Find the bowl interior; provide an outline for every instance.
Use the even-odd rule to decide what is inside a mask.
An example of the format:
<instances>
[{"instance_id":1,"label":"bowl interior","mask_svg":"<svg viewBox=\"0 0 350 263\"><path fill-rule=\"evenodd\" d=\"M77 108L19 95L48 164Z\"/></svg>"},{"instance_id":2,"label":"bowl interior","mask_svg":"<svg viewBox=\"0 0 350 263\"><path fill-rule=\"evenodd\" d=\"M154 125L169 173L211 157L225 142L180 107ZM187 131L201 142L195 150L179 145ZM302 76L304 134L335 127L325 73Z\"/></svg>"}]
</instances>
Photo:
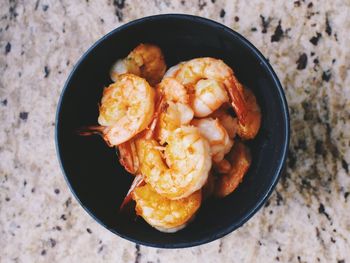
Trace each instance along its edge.
<instances>
[{"instance_id":1,"label":"bowl interior","mask_svg":"<svg viewBox=\"0 0 350 263\"><path fill-rule=\"evenodd\" d=\"M141 19L113 31L98 42L79 61L68 80L59 104L56 127L57 148L62 167L69 185L84 208L99 222L110 230L130 240L147 245L161 247L186 247L208 242L224 235L240 226L256 212L271 192L280 174L284 161L288 144L288 114L282 90L278 81L270 67L255 48L239 35L224 26L202 18L182 15L165 15ZM222 59L233 68L239 80L245 85L253 90L261 107L263 119L261 129L257 137L249 143L253 158L251 168L241 184L235 192L226 198L207 202L203 204L193 223L183 230L173 234L162 233L149 226L140 218L130 218L119 213L119 207L133 179L119 164L114 149L108 147L99 136L81 137L75 133L79 127L97 124L98 108L104 86L110 85L109 70L115 60L126 56L138 43L153 43L159 45L165 54L166 63L169 67L182 61L197 57L209 56Z\"/></svg>"}]
</instances>

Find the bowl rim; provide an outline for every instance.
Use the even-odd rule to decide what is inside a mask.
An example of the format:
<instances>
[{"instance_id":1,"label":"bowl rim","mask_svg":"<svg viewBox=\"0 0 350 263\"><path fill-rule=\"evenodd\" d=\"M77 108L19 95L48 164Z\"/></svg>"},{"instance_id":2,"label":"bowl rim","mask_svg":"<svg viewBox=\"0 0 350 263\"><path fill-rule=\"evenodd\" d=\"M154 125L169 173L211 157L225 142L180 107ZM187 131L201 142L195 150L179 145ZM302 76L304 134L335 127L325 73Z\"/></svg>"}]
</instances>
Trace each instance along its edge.
<instances>
[{"instance_id":1,"label":"bowl rim","mask_svg":"<svg viewBox=\"0 0 350 263\"><path fill-rule=\"evenodd\" d=\"M263 205L271 195L280 177L284 170L287 157L290 137L290 119L287 101L281 84L277 75L268 61L258 49L242 35L230 28L220 23L210 19L198 16L185 14L171 13L143 17L126 23L112 30L99 39L89 48L82 55L77 61L70 73L61 92L57 106L55 120L55 148L60 167L66 182L73 196L88 214L97 222L105 228L122 238L135 243L151 247L162 248L183 248L192 247L208 243L214 241L227 235L240 227L250 219ZM138 240L128 236L108 227L87 208L80 200L73 188L64 169L60 153L60 147L58 143L59 116L61 111L62 102L70 82L77 69L90 53L99 45L113 35L125 29L130 26L137 25L147 21L155 21L169 18L181 20L195 21L198 23L225 31L239 40L257 57L262 65L267 69L268 73L271 77L278 92L278 97L281 102L283 110L282 114L285 120L284 124L285 134L281 157L276 170L271 179L271 183L263 195L248 213L237 222L214 234L195 241L172 243L165 243L161 244Z\"/></svg>"}]
</instances>

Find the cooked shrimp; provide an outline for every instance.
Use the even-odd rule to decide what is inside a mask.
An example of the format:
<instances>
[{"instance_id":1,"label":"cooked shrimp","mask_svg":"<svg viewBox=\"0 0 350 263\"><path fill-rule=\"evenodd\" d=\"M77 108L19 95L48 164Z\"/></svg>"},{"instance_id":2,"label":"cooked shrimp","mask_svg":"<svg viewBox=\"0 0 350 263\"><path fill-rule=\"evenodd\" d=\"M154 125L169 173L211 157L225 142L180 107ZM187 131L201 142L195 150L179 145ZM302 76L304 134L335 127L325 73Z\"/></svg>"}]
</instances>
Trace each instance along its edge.
<instances>
[{"instance_id":1,"label":"cooked shrimp","mask_svg":"<svg viewBox=\"0 0 350 263\"><path fill-rule=\"evenodd\" d=\"M119 145L127 141L147 127L152 120L154 111L154 107L155 93L151 86L142 78L132 74L123 74L118 77L115 83L104 89L100 107L98 121L101 126L91 126L80 130L80 135L90 135L95 133L100 134L110 147Z\"/></svg>"},{"instance_id":2,"label":"cooked shrimp","mask_svg":"<svg viewBox=\"0 0 350 263\"><path fill-rule=\"evenodd\" d=\"M227 159L231 164L231 168L229 172L225 174L220 176L216 182L215 187L215 195L219 197L224 197L233 192L237 187L242 180L244 176L247 172L250 166L251 162L251 157L249 149L241 142L237 141L234 146L232 150L229 154Z\"/></svg>"},{"instance_id":3,"label":"cooked shrimp","mask_svg":"<svg viewBox=\"0 0 350 263\"><path fill-rule=\"evenodd\" d=\"M193 117L194 113L190 106L188 105L189 101L189 96L184 86L182 85L173 78L164 78L161 82L157 87L159 93L164 95L164 101L165 103L160 114L157 130L158 138L162 144L163 144L172 131L178 128L182 125L189 124Z\"/></svg>"},{"instance_id":4,"label":"cooked shrimp","mask_svg":"<svg viewBox=\"0 0 350 263\"><path fill-rule=\"evenodd\" d=\"M164 97L166 101L171 101L175 103L179 103L188 104L189 102L189 96L185 87L174 78L170 77L164 77L157 87L157 89L160 93L164 94Z\"/></svg>"},{"instance_id":5,"label":"cooked shrimp","mask_svg":"<svg viewBox=\"0 0 350 263\"><path fill-rule=\"evenodd\" d=\"M242 86L236 78L231 68L225 64L222 60L208 57L203 58L198 58L190 60L181 65L178 70L173 73L174 77L182 84L191 90L196 89L196 84L201 80L215 80L215 83L211 82L202 84L200 85L206 86L207 84L214 85L222 94L217 98L212 96L204 103L208 104L209 102L214 106L212 112L218 108L217 105L221 105L226 99L223 92L221 92L222 89L217 87L224 87L240 122L244 123L246 113L246 109L243 95ZM208 116L208 108L205 112L201 112L202 116ZM208 89L209 92L213 92L212 89Z\"/></svg>"},{"instance_id":6,"label":"cooked shrimp","mask_svg":"<svg viewBox=\"0 0 350 263\"><path fill-rule=\"evenodd\" d=\"M136 174L139 169L139 163L137 154L136 150L136 146L133 139L130 140L125 142L121 144L117 147L118 151L118 155L120 164L130 173L134 175Z\"/></svg>"},{"instance_id":7,"label":"cooked shrimp","mask_svg":"<svg viewBox=\"0 0 350 263\"><path fill-rule=\"evenodd\" d=\"M229 101L229 99L226 91L224 85L217 81L212 79L200 79L194 86L194 92L192 102L192 107L194 111L194 115L197 117L205 117L207 116L216 110L224 103Z\"/></svg>"},{"instance_id":8,"label":"cooked shrimp","mask_svg":"<svg viewBox=\"0 0 350 263\"><path fill-rule=\"evenodd\" d=\"M225 154L229 152L233 144L233 140L230 139L228 134L226 130L217 119L207 118L201 119L196 119L191 122L191 124L198 128L202 136L207 139L210 145L211 155L214 163L218 163L223 160Z\"/></svg>"},{"instance_id":9,"label":"cooked shrimp","mask_svg":"<svg viewBox=\"0 0 350 263\"><path fill-rule=\"evenodd\" d=\"M187 197L177 200L171 200L159 194L148 184L138 187L132 192L132 197L136 203L136 213L144 219L150 225L160 231L165 232L172 233L184 228L193 217L199 208L201 203L201 192L200 190L193 193Z\"/></svg>"},{"instance_id":10,"label":"cooked shrimp","mask_svg":"<svg viewBox=\"0 0 350 263\"><path fill-rule=\"evenodd\" d=\"M198 190L203 186L207 179L211 164L210 148L207 140L202 137L198 129L192 126L183 126L173 131L168 137L166 141L166 146L161 147L155 139L147 139L141 138L136 140L136 144L140 165L140 171L145 177L145 181L151 185L157 192L163 196L173 200L186 197ZM160 152L164 148L164 153Z\"/></svg>"},{"instance_id":11,"label":"cooked shrimp","mask_svg":"<svg viewBox=\"0 0 350 263\"><path fill-rule=\"evenodd\" d=\"M225 174L229 172L231 168L231 164L225 159L221 160L220 162L216 163L215 162L214 168L217 172L221 174Z\"/></svg>"},{"instance_id":12,"label":"cooked shrimp","mask_svg":"<svg viewBox=\"0 0 350 263\"><path fill-rule=\"evenodd\" d=\"M236 136L237 132L237 128L238 124L237 118L232 117L227 111L221 108L209 116L212 118L217 118L224 127L226 130L230 138L232 139Z\"/></svg>"},{"instance_id":13,"label":"cooked shrimp","mask_svg":"<svg viewBox=\"0 0 350 263\"><path fill-rule=\"evenodd\" d=\"M184 62L181 62L171 67L165 72L164 77L164 78L167 77L175 77L180 68L183 64L185 64L186 61L182 61Z\"/></svg>"},{"instance_id":14,"label":"cooked shrimp","mask_svg":"<svg viewBox=\"0 0 350 263\"><path fill-rule=\"evenodd\" d=\"M118 60L112 67L110 73L111 79L115 81L120 74L127 73L132 73L139 76L144 78L153 86L160 82L165 72L166 68L164 57L161 50L158 46L150 44L140 44L133 50L132 50L126 58Z\"/></svg>"},{"instance_id":15,"label":"cooked shrimp","mask_svg":"<svg viewBox=\"0 0 350 263\"><path fill-rule=\"evenodd\" d=\"M246 103L247 110L247 114L245 119L245 123L238 122L237 130L237 134L243 139L247 140L255 138L260 128L261 122L261 113L259 105L257 103L256 98L252 91L246 88L244 88L244 95Z\"/></svg>"}]
</instances>

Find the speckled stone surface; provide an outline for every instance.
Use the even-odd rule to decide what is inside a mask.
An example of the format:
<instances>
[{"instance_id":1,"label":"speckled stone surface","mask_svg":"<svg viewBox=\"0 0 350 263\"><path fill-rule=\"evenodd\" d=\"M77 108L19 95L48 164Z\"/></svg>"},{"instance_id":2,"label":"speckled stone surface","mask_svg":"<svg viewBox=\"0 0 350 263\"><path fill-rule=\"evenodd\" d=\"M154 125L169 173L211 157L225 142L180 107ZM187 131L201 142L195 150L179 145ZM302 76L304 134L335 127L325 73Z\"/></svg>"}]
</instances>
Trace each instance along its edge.
<instances>
[{"instance_id":1,"label":"speckled stone surface","mask_svg":"<svg viewBox=\"0 0 350 263\"><path fill-rule=\"evenodd\" d=\"M107 1L47 1L1 0L0 8L0 262L227 262L350 262L350 91L350 4L349 0L319 1L277 1L184 0L180 1L161 0L137 1L125 0ZM292 136L287 170L267 204L251 220L238 230L222 239L199 247L179 250L165 250L139 246L117 237L96 223L78 204L70 192L63 178L56 156L54 142L54 127L56 106L64 83L75 62L95 41L111 30L128 21L148 15L174 12L196 14L221 22L243 34L270 60L284 87L290 108Z\"/></svg>"}]
</instances>

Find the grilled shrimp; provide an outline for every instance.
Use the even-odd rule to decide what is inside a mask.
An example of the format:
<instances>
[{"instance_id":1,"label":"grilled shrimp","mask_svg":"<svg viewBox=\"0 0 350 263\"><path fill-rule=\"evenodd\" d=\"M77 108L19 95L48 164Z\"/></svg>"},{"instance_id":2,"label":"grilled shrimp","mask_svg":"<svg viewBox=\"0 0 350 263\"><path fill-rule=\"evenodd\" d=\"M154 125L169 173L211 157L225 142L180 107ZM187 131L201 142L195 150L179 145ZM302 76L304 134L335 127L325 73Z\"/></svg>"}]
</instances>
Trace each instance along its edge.
<instances>
[{"instance_id":1,"label":"grilled shrimp","mask_svg":"<svg viewBox=\"0 0 350 263\"><path fill-rule=\"evenodd\" d=\"M219 107L223 102L227 101L227 95L240 122L245 123L246 107L243 95L243 87L236 78L231 68L225 64L222 60L208 57L203 58L197 58L190 60L179 66L179 69L173 71L172 74L179 82L194 93L196 97L200 99L201 103L200 105L204 107L204 112L200 107L196 113L203 117L208 115ZM196 94L196 89L201 88L204 94L200 92ZM214 92L217 92L221 95L219 96ZM224 87L226 92L222 91ZM211 93L215 93L214 97Z\"/></svg>"},{"instance_id":2,"label":"grilled shrimp","mask_svg":"<svg viewBox=\"0 0 350 263\"><path fill-rule=\"evenodd\" d=\"M140 164L140 171L144 176L147 183L151 185L154 190L164 197L174 200L184 198L190 195L201 188L206 182L211 165L210 147L206 139L203 138L197 128L192 126L183 126L173 131L168 137L166 141L166 146L161 147L157 141L153 139L148 139L140 138L136 140L136 146Z\"/></svg>"},{"instance_id":3,"label":"grilled shrimp","mask_svg":"<svg viewBox=\"0 0 350 263\"><path fill-rule=\"evenodd\" d=\"M173 78L164 78L161 82L157 87L158 92L164 96L164 106L161 110L157 127L157 136L161 143L163 144L172 131L178 128L182 125L189 124L193 117L194 113L190 106L188 105L189 101L189 96L184 86L182 85Z\"/></svg>"},{"instance_id":4,"label":"grilled shrimp","mask_svg":"<svg viewBox=\"0 0 350 263\"><path fill-rule=\"evenodd\" d=\"M139 76L144 78L153 86L160 82L165 72L166 68L164 57L161 50L158 46L150 44L139 44L136 48L131 51L126 58L118 60L112 67L110 73L111 79L115 81L120 74L127 73L132 73Z\"/></svg>"},{"instance_id":5,"label":"grilled shrimp","mask_svg":"<svg viewBox=\"0 0 350 263\"><path fill-rule=\"evenodd\" d=\"M115 83L104 89L100 107L98 121L101 126L91 126L81 130L79 135L90 135L94 133L100 134L110 147L117 146L127 141L147 127L152 120L154 109L155 92L149 84L142 78L132 74L122 74L117 78Z\"/></svg>"},{"instance_id":6,"label":"grilled shrimp","mask_svg":"<svg viewBox=\"0 0 350 263\"><path fill-rule=\"evenodd\" d=\"M246 103L247 111L246 119L244 124L239 122L238 123L237 130L237 134L243 139L247 140L255 138L260 128L261 124L261 113L259 105L257 103L256 98L252 91L246 88L243 89Z\"/></svg>"},{"instance_id":7,"label":"grilled shrimp","mask_svg":"<svg viewBox=\"0 0 350 263\"><path fill-rule=\"evenodd\" d=\"M132 192L132 197L136 204L136 213L140 216L149 224L153 227L162 232L172 233L184 228L187 224L194 216L200 206L202 198L200 190L193 193L187 197L176 200L171 200L159 194L148 184L138 187Z\"/></svg>"},{"instance_id":8,"label":"grilled shrimp","mask_svg":"<svg viewBox=\"0 0 350 263\"><path fill-rule=\"evenodd\" d=\"M224 159L225 154L231 150L233 144L233 140L229 138L229 136L225 128L221 124L218 119L206 118L201 119L196 119L191 122L191 124L198 128L202 136L207 139L210 145L212 159L214 163L218 163Z\"/></svg>"},{"instance_id":9,"label":"grilled shrimp","mask_svg":"<svg viewBox=\"0 0 350 263\"><path fill-rule=\"evenodd\" d=\"M230 170L226 173L220 176L216 182L215 187L215 195L219 197L224 197L233 192L237 187L242 180L249 168L251 163L251 157L249 149L241 142L237 141L233 147L232 151L229 154L227 158L231 165Z\"/></svg>"}]
</instances>

